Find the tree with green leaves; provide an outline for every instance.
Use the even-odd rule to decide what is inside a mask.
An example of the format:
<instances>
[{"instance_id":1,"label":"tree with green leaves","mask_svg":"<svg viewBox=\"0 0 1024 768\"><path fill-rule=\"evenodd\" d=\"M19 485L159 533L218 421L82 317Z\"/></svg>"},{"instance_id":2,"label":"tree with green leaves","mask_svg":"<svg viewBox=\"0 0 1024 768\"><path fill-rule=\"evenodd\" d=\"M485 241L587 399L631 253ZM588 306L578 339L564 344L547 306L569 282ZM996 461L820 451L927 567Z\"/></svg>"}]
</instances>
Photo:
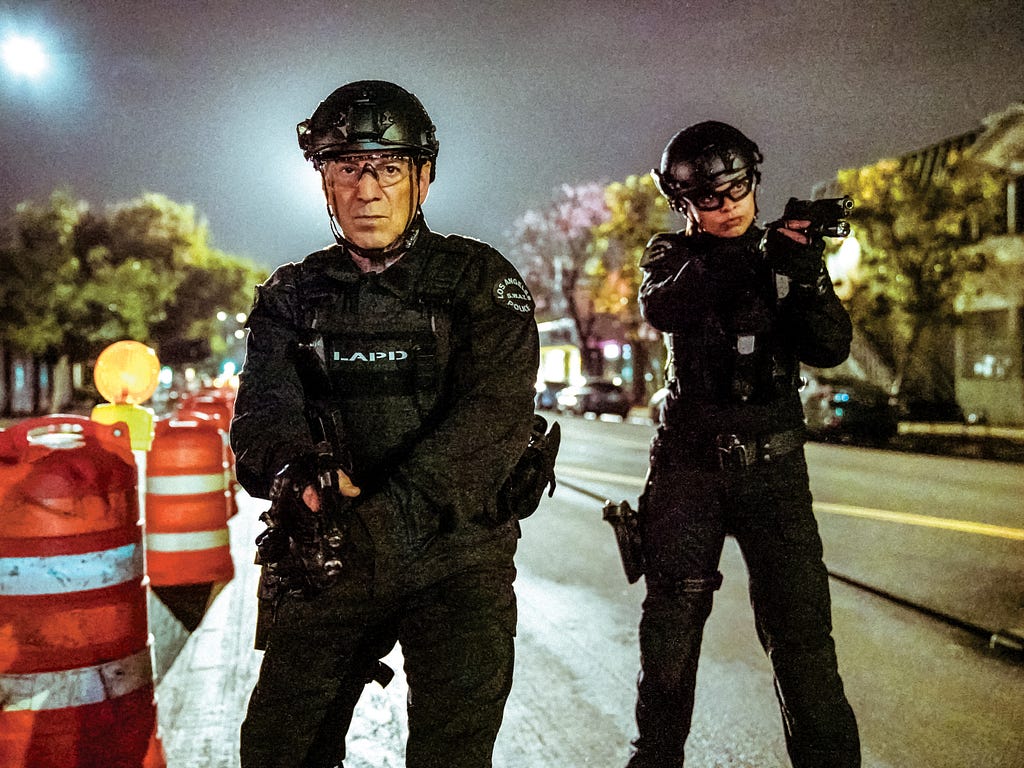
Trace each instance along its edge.
<instances>
[{"instance_id":1,"label":"tree with green leaves","mask_svg":"<svg viewBox=\"0 0 1024 768\"><path fill-rule=\"evenodd\" d=\"M983 271L989 259L979 238L997 228L1002 207L998 202L1005 189L996 179L962 164L959 155L952 150L944 165L925 178L897 160L883 160L871 166L840 171L836 182L840 191L854 198L855 206L850 218L860 249L860 261L851 281L854 290L848 302L854 324L890 362L895 372L894 395L906 391L913 369L924 399L942 397L951 401L954 392L951 359L942 364L923 351L945 347L951 356L949 341L928 344L928 335L942 329L949 330L956 321L954 303L970 274Z\"/></svg>"},{"instance_id":2,"label":"tree with green leaves","mask_svg":"<svg viewBox=\"0 0 1024 768\"><path fill-rule=\"evenodd\" d=\"M606 187L605 199L609 214L607 219L592 229L592 272L599 286L595 295L596 311L615 317L625 330L626 338L633 348L633 398L635 402L644 402L649 394L645 377L652 358L657 359L663 351L661 336L643 324L639 311L638 294L642 275L639 264L647 243L653 235L672 228L672 215L666 200L658 191L650 174L629 176L624 182L614 182Z\"/></svg>"},{"instance_id":3,"label":"tree with green leaves","mask_svg":"<svg viewBox=\"0 0 1024 768\"><path fill-rule=\"evenodd\" d=\"M5 276L0 285L0 339L29 355L41 354L61 340L63 334L56 311L66 297L62 289L74 269L73 245L75 229L82 212L81 206L64 190L53 193L47 204L21 203L0 246L0 271Z\"/></svg>"},{"instance_id":4,"label":"tree with green leaves","mask_svg":"<svg viewBox=\"0 0 1024 768\"><path fill-rule=\"evenodd\" d=\"M64 333L61 313L68 295L66 287L75 270L73 247L75 230L84 208L67 190L57 190L45 204L26 202L18 205L0 240L0 273L5 277L0 283L0 345L2 349L4 382L12 382L11 364L16 355L30 358L38 368L62 343ZM32 409L38 408L40 401L38 376L33 376ZM10 386L4 386L4 402L0 404L0 412L8 414L10 407Z\"/></svg>"},{"instance_id":5,"label":"tree with green leaves","mask_svg":"<svg viewBox=\"0 0 1024 768\"><path fill-rule=\"evenodd\" d=\"M25 202L17 205L0 238L0 272L10 277L0 285L0 338L6 362L16 355L28 356L52 365L62 356L73 363L88 363L111 342L127 338L153 345L163 362L173 365L196 362L225 345L215 320L218 309L238 313L248 309L252 286L267 274L247 261L209 247L207 225L198 220L192 206L178 204L161 195L150 194L96 213L66 190L57 190L46 203Z\"/></svg>"},{"instance_id":6,"label":"tree with green leaves","mask_svg":"<svg viewBox=\"0 0 1024 768\"><path fill-rule=\"evenodd\" d=\"M598 295L598 305L602 311L634 324L640 322L637 298L642 274L638 266L646 245L654 234L672 228L671 213L667 203L656 188L649 174L629 176L625 181L610 183L605 190L605 203L609 213L608 218L593 228L591 252L595 258L591 271L601 286Z\"/></svg>"}]
</instances>

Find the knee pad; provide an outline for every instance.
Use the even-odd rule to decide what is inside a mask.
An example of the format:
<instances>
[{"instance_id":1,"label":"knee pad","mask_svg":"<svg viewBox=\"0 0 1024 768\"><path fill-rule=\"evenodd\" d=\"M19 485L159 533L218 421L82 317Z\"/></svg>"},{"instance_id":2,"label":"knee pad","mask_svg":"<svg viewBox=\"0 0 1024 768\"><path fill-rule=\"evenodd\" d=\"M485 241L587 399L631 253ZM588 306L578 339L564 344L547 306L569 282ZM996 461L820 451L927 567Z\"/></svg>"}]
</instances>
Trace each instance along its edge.
<instances>
[{"instance_id":1,"label":"knee pad","mask_svg":"<svg viewBox=\"0 0 1024 768\"><path fill-rule=\"evenodd\" d=\"M683 578L668 576L662 574L648 575L647 581L648 591L653 591L660 594L674 596L709 594L718 590L723 582L722 572L716 571L707 577L695 578Z\"/></svg>"}]
</instances>

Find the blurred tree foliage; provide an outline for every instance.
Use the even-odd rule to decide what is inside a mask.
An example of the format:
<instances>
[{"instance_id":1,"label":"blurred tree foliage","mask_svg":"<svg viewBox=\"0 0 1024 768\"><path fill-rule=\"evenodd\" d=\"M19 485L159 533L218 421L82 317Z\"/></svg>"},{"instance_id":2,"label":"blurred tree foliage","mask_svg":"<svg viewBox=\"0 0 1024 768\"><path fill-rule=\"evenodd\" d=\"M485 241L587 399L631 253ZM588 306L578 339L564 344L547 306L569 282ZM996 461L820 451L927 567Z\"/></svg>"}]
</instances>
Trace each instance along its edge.
<instances>
[{"instance_id":1,"label":"blurred tree foliage","mask_svg":"<svg viewBox=\"0 0 1024 768\"><path fill-rule=\"evenodd\" d=\"M929 329L950 328L956 321L954 303L969 275L984 270L991 257L985 251L983 237L998 231L1000 219L1005 227L1004 186L992 176L961 166L961 158L951 151L944 165L923 178L921 173L894 160L884 160L870 166L838 172L838 187L856 201L850 220L861 251L860 262L852 278L853 292L848 302L853 321L895 370L894 394L901 394L912 366L925 364L921 341ZM925 376L951 378L951 367L934 367ZM945 387L952 390L952 380Z\"/></svg>"},{"instance_id":2,"label":"blurred tree foliage","mask_svg":"<svg viewBox=\"0 0 1024 768\"><path fill-rule=\"evenodd\" d=\"M91 361L107 345L119 339L133 339L153 346L162 362L171 365L195 363L225 343L216 330L217 311L246 312L250 306L253 285L265 279L266 273L250 262L210 247L206 224L198 219L194 208L153 193L97 212L65 190L57 190L46 202L25 201L16 207L0 231L0 342L11 355L23 355L53 363L63 356L72 363Z\"/></svg>"},{"instance_id":3,"label":"blurred tree foliage","mask_svg":"<svg viewBox=\"0 0 1024 768\"><path fill-rule=\"evenodd\" d=\"M641 276L638 265L646 243L654 233L672 228L670 210L648 174L643 174L608 184L591 183L574 186L563 186L551 204L541 212L529 211L517 220L511 238L510 258L522 272L535 294L540 320L570 317L576 327L586 374L598 375L600 363L594 331L599 316L609 316L622 323L633 341L641 325L637 299ZM638 378L638 389L644 384Z\"/></svg>"},{"instance_id":4,"label":"blurred tree foliage","mask_svg":"<svg viewBox=\"0 0 1024 768\"><path fill-rule=\"evenodd\" d=\"M624 325L632 338L641 327L637 298L641 276L638 266L645 245L652 235L672 227L669 208L646 173L608 184L591 183L574 186L563 186L551 204L541 212L529 211L517 220L511 238L510 258L522 272L535 294L540 320L570 317L576 327L586 374L600 374L600 362L594 332L597 319L601 316L612 317Z\"/></svg>"},{"instance_id":5,"label":"blurred tree foliage","mask_svg":"<svg viewBox=\"0 0 1024 768\"><path fill-rule=\"evenodd\" d=\"M590 262L593 256L593 228L608 218L604 187L597 182L575 186L563 185L554 200L542 211L528 211L514 223L509 257L520 270L535 296L538 320L547 320L569 316L575 325L585 372L598 375L600 362L593 329L596 321L595 294L601 283Z\"/></svg>"},{"instance_id":6,"label":"blurred tree foliage","mask_svg":"<svg viewBox=\"0 0 1024 768\"><path fill-rule=\"evenodd\" d=\"M647 243L653 235L673 228L671 212L666 201L657 190L649 174L629 176L625 181L610 183L605 190L605 201L609 214L608 218L592 229L592 252L595 257L592 270L597 286L595 301L598 311L611 315L628 324L637 325L640 319L637 297L642 276L639 263Z\"/></svg>"}]
</instances>

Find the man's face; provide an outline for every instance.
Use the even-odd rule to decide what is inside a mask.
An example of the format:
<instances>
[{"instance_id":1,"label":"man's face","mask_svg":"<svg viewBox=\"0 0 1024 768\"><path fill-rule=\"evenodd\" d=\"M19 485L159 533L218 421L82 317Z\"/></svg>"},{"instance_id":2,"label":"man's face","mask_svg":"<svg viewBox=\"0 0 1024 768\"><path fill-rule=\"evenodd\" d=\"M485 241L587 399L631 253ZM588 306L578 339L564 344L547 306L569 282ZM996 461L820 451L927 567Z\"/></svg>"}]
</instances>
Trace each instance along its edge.
<instances>
[{"instance_id":1,"label":"man's face","mask_svg":"<svg viewBox=\"0 0 1024 768\"><path fill-rule=\"evenodd\" d=\"M714 188L713 194L702 196L701 207L705 207L716 198L721 206L713 210L701 210L695 205L691 207L697 215L703 231L714 236L724 238L735 238L745 233L753 223L756 215L754 184L741 180L726 183ZM746 184L747 193L737 200L732 199L742 193L743 184Z\"/></svg>"},{"instance_id":2,"label":"man's face","mask_svg":"<svg viewBox=\"0 0 1024 768\"><path fill-rule=\"evenodd\" d=\"M349 155L325 160L322 170L323 186L326 199L343 236L360 248L377 249L390 245L402 235L419 205L425 201L430 181L430 162L424 163L417 174L415 165L411 157L383 154Z\"/></svg>"}]
</instances>

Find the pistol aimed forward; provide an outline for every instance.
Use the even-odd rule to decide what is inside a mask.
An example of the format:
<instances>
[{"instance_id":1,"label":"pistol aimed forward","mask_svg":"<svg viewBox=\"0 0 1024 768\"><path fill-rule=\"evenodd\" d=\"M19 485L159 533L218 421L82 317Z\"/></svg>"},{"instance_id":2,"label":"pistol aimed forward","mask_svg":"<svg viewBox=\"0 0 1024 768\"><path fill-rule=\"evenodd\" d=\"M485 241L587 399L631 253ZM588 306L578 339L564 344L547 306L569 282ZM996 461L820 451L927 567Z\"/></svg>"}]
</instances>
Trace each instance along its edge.
<instances>
[{"instance_id":1,"label":"pistol aimed forward","mask_svg":"<svg viewBox=\"0 0 1024 768\"><path fill-rule=\"evenodd\" d=\"M804 232L809 236L821 236L843 238L850 234L850 226L846 219L854 205L852 198L844 196L839 198L829 198L817 200L802 200L795 198L790 198L785 207L782 217L782 221L805 220L811 222Z\"/></svg>"}]
</instances>

